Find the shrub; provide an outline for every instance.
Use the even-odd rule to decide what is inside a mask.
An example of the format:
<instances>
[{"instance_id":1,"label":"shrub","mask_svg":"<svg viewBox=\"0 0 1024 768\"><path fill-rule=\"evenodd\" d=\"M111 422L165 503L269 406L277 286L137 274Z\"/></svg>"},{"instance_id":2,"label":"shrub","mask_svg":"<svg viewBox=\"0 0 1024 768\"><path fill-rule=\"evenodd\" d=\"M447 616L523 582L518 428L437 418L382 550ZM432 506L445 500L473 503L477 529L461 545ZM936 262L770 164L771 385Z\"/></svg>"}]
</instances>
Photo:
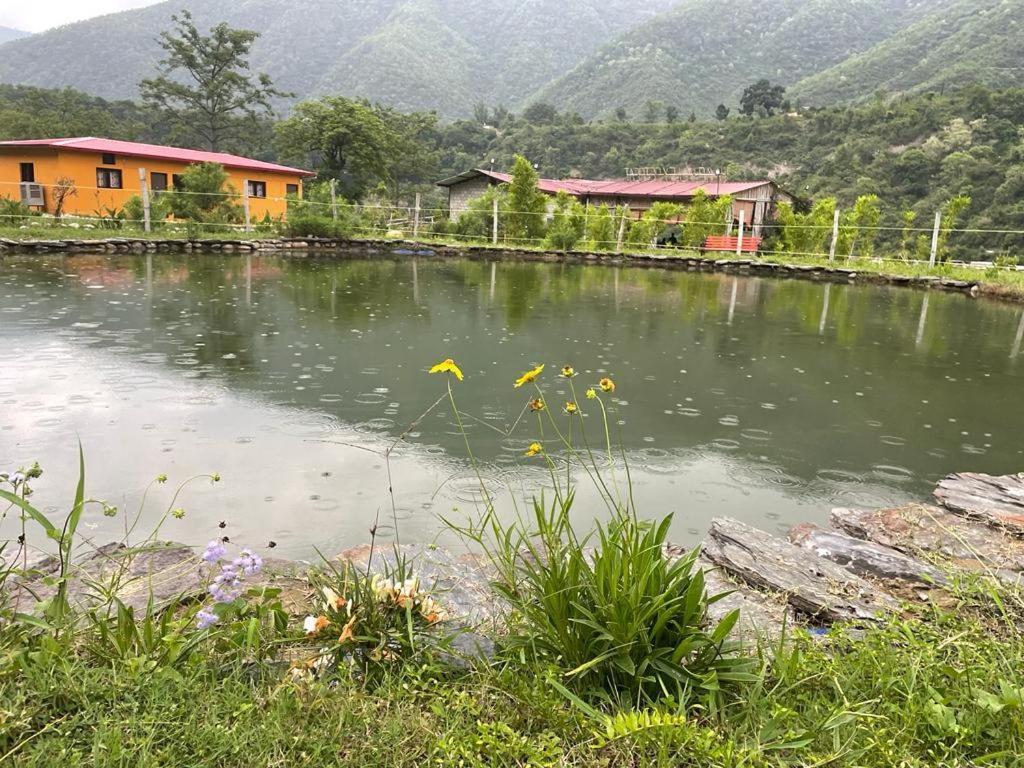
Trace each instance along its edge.
<instances>
[{"instance_id":1,"label":"shrub","mask_svg":"<svg viewBox=\"0 0 1024 768\"><path fill-rule=\"evenodd\" d=\"M0 196L0 226L19 226L27 221L34 213L29 207L23 204L20 200L6 196Z\"/></svg>"},{"instance_id":2,"label":"shrub","mask_svg":"<svg viewBox=\"0 0 1024 768\"><path fill-rule=\"evenodd\" d=\"M171 212L171 206L169 197L165 194L150 195L150 217L152 229L162 228ZM139 228L144 227L144 208L141 196L134 195L125 201L123 209L127 222Z\"/></svg>"},{"instance_id":3,"label":"shrub","mask_svg":"<svg viewBox=\"0 0 1024 768\"><path fill-rule=\"evenodd\" d=\"M585 223L585 214L583 206L563 190L558 192L556 199L552 222L548 230L546 241L550 247L566 252L573 249L583 236Z\"/></svg>"}]
</instances>

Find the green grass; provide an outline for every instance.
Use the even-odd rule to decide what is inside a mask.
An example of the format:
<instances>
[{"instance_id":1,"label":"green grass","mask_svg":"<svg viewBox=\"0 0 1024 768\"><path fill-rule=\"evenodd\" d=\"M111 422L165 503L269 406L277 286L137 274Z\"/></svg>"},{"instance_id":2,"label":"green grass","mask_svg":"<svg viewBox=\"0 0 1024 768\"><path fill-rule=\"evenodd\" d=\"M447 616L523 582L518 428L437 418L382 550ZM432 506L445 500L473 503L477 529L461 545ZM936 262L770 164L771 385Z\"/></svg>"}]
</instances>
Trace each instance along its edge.
<instances>
[{"instance_id":1,"label":"green grass","mask_svg":"<svg viewBox=\"0 0 1024 768\"><path fill-rule=\"evenodd\" d=\"M411 766L434 765L501 766L537 765L790 766L822 765L891 766L1014 765L1024 751L1024 644L1018 631L973 609L929 613L926 620L894 620L854 640L838 631L825 638L794 637L778 661L716 716L695 712L678 716L667 703L651 718L630 716L629 710L607 710L610 716L595 718L571 704L558 690L558 675L544 667L513 664L458 673L430 665L396 666L372 687L344 674L329 681L291 681L285 667L236 665L221 670L209 659L174 670L130 662L98 663L66 649L38 647L29 655L8 646L0 662L0 753L11 765L188 766Z\"/></svg>"}]
</instances>

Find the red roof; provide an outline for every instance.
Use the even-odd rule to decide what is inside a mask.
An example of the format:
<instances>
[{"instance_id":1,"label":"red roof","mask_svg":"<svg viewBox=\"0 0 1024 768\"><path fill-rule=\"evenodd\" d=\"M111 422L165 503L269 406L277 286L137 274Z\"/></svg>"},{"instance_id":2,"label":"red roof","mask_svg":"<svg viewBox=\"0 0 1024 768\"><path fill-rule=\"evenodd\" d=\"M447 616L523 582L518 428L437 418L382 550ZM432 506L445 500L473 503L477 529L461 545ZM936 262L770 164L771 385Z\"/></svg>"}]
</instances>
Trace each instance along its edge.
<instances>
[{"instance_id":1,"label":"red roof","mask_svg":"<svg viewBox=\"0 0 1024 768\"><path fill-rule=\"evenodd\" d=\"M211 162L230 168L273 173L278 173L310 177L317 175L310 171L252 159L230 154L172 147L91 137L10 141L0 141L0 148L6 147L31 146L51 147L56 149L110 154L149 158L193 164Z\"/></svg>"},{"instance_id":2,"label":"red roof","mask_svg":"<svg viewBox=\"0 0 1024 768\"><path fill-rule=\"evenodd\" d=\"M613 197L692 198L700 188L709 196L736 195L770 183L766 180L731 182L666 181L662 180L640 181L626 180L546 179L538 179L538 190L552 195L563 190L575 196ZM481 169L474 170L441 182L445 186L469 178L470 174L485 176L507 184L511 179L511 174Z\"/></svg>"}]
</instances>

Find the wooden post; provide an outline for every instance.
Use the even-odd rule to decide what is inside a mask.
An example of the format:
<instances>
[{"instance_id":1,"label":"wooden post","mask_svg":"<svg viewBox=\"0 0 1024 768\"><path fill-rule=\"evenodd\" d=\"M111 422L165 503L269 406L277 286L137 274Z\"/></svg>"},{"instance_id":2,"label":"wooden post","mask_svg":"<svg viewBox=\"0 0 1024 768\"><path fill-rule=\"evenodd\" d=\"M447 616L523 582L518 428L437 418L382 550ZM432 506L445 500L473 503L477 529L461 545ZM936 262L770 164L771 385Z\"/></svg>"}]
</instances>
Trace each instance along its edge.
<instances>
[{"instance_id":1,"label":"wooden post","mask_svg":"<svg viewBox=\"0 0 1024 768\"><path fill-rule=\"evenodd\" d=\"M583 242L587 241L589 238L589 224L590 206L590 202L589 197L586 203L584 217L584 223Z\"/></svg>"},{"instance_id":2,"label":"wooden post","mask_svg":"<svg viewBox=\"0 0 1024 768\"><path fill-rule=\"evenodd\" d=\"M338 212L336 196L336 180L331 178L330 185L330 193L332 217L335 222L338 218Z\"/></svg>"},{"instance_id":3,"label":"wooden post","mask_svg":"<svg viewBox=\"0 0 1024 768\"><path fill-rule=\"evenodd\" d=\"M143 215L144 231L148 233L151 232L151 212L149 191L146 177L147 173L145 168L140 167L138 170L140 182L140 192L143 208Z\"/></svg>"},{"instance_id":4,"label":"wooden post","mask_svg":"<svg viewBox=\"0 0 1024 768\"><path fill-rule=\"evenodd\" d=\"M498 218L498 199L496 196L493 200L492 213L492 244L497 246L498 240L498 233L499 229Z\"/></svg>"},{"instance_id":5,"label":"wooden post","mask_svg":"<svg viewBox=\"0 0 1024 768\"><path fill-rule=\"evenodd\" d=\"M413 235L414 239L418 238L420 222L421 200L421 196L419 192L417 192L415 198L415 203L413 227Z\"/></svg>"},{"instance_id":6,"label":"wooden post","mask_svg":"<svg viewBox=\"0 0 1024 768\"><path fill-rule=\"evenodd\" d=\"M245 231L250 232L252 229L251 225L250 204L249 180L244 178L243 197L243 205L244 213Z\"/></svg>"},{"instance_id":7,"label":"wooden post","mask_svg":"<svg viewBox=\"0 0 1024 768\"><path fill-rule=\"evenodd\" d=\"M745 210L741 209L739 214L738 227L738 233L736 251L737 258L741 256L744 236L744 226Z\"/></svg>"},{"instance_id":8,"label":"wooden post","mask_svg":"<svg viewBox=\"0 0 1024 768\"><path fill-rule=\"evenodd\" d=\"M939 235L941 223L941 211L936 211L930 251L929 266L934 267L936 263L937 256Z\"/></svg>"},{"instance_id":9,"label":"wooden post","mask_svg":"<svg viewBox=\"0 0 1024 768\"><path fill-rule=\"evenodd\" d=\"M625 230L627 218L629 214L629 207L625 205L617 235L616 246L616 253L621 254L622 253Z\"/></svg>"},{"instance_id":10,"label":"wooden post","mask_svg":"<svg viewBox=\"0 0 1024 768\"><path fill-rule=\"evenodd\" d=\"M837 206L834 212L832 234L829 252L829 262L833 262L835 258L837 246L840 215L840 211Z\"/></svg>"}]
</instances>

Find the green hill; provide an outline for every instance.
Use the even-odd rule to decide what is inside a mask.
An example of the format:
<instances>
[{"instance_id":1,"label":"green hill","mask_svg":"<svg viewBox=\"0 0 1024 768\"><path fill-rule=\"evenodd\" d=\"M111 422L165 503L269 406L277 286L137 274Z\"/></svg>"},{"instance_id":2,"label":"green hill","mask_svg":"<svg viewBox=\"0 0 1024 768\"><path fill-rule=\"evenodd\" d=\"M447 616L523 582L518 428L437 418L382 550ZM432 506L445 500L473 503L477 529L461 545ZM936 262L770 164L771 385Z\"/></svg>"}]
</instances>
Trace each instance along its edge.
<instances>
[{"instance_id":1,"label":"green hill","mask_svg":"<svg viewBox=\"0 0 1024 768\"><path fill-rule=\"evenodd\" d=\"M145 8L104 16L62 27L0 47L0 82L56 87L68 86L107 98L135 98L139 80L152 74L161 54L155 38L170 25L171 14L190 8L201 30L221 21L262 32L251 54L253 69L271 74L278 86L302 97L331 93L378 100L403 109L437 109L447 115L469 115L477 102L518 104L618 34L671 6L671 0L328 0L171 0Z\"/></svg>"},{"instance_id":2,"label":"green hill","mask_svg":"<svg viewBox=\"0 0 1024 768\"><path fill-rule=\"evenodd\" d=\"M897 36L882 42L863 53L802 81L791 90L791 95L808 104L817 105L866 99L879 89L891 92L910 92L980 84L997 89L1024 84L1024 2L1003 0L962 0L937 9L909 26Z\"/></svg>"},{"instance_id":3,"label":"green hill","mask_svg":"<svg viewBox=\"0 0 1024 768\"><path fill-rule=\"evenodd\" d=\"M779 0L772 3L752 4L743 0L685 0L669 10L604 47L565 76L544 88L539 98L590 117L608 114L620 106L637 116L649 100L658 100L701 115L710 115L719 103L734 107L744 86L763 77L787 85L844 61L896 35L924 13L926 4L918 0ZM926 6L930 8L950 1L939 0Z\"/></svg>"}]
</instances>

